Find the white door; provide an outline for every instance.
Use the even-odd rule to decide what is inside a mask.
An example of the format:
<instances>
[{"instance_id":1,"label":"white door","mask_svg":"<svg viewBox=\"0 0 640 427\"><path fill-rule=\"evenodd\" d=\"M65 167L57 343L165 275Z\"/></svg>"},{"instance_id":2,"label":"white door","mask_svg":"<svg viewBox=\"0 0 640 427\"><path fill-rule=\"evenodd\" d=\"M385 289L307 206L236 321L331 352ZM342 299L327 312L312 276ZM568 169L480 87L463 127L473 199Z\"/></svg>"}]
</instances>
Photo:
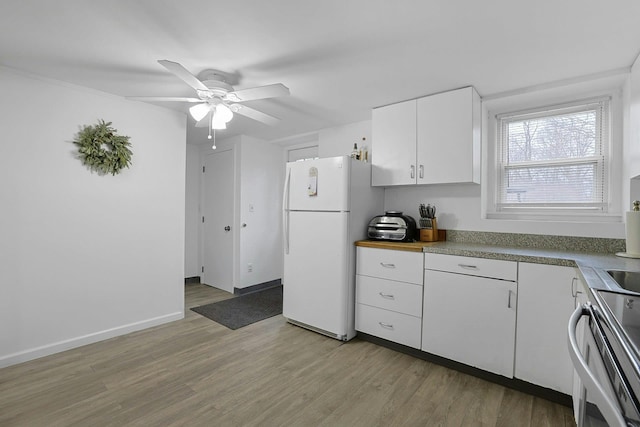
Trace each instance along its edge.
<instances>
[{"instance_id":1,"label":"white door","mask_svg":"<svg viewBox=\"0 0 640 427\"><path fill-rule=\"evenodd\" d=\"M204 219L203 226L203 249L204 283L229 292L233 292L233 256L234 252L232 227L233 223L234 195L234 158L232 149L207 155L205 161L205 170L203 174L203 204L202 211Z\"/></svg>"},{"instance_id":2,"label":"white door","mask_svg":"<svg viewBox=\"0 0 640 427\"><path fill-rule=\"evenodd\" d=\"M288 249L284 256L283 311L284 317L339 335L347 335L347 328L353 329L354 325L347 325L348 319L347 305L353 304L353 292L349 292L352 280L348 276L348 261L350 254L346 251L355 251L354 247L347 244L348 213L326 212L288 212L288 230L285 230Z\"/></svg>"},{"instance_id":3,"label":"white door","mask_svg":"<svg viewBox=\"0 0 640 427\"><path fill-rule=\"evenodd\" d=\"M285 187L285 209L293 210L324 211L349 211L349 192L350 158L346 156L339 156L330 158L318 159L299 162L288 163Z\"/></svg>"}]
</instances>

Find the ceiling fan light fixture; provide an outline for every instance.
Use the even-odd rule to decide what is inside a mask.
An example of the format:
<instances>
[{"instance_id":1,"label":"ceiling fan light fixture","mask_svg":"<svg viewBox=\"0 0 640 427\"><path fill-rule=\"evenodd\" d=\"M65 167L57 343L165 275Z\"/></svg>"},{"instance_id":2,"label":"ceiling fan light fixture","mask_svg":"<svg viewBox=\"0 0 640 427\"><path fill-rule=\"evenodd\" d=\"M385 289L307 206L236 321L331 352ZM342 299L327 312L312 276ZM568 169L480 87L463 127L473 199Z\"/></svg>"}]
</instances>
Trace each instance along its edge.
<instances>
[{"instance_id":1,"label":"ceiling fan light fixture","mask_svg":"<svg viewBox=\"0 0 640 427\"><path fill-rule=\"evenodd\" d=\"M226 129L226 121L222 120L218 117L218 114L213 114L212 112L211 123L211 128L215 130L221 130Z\"/></svg>"},{"instance_id":2,"label":"ceiling fan light fixture","mask_svg":"<svg viewBox=\"0 0 640 427\"><path fill-rule=\"evenodd\" d=\"M220 122L212 121L212 129L215 130L223 130L227 128L225 122Z\"/></svg>"},{"instance_id":3,"label":"ceiling fan light fixture","mask_svg":"<svg viewBox=\"0 0 640 427\"><path fill-rule=\"evenodd\" d=\"M233 113L230 108L226 105L222 103L216 105L215 114L214 119L222 121L225 123L229 122L233 117Z\"/></svg>"},{"instance_id":4,"label":"ceiling fan light fixture","mask_svg":"<svg viewBox=\"0 0 640 427\"><path fill-rule=\"evenodd\" d=\"M203 103L201 104L197 104L189 108L190 115L191 115L196 122L200 121L201 120L211 111L211 107L209 104Z\"/></svg>"}]
</instances>

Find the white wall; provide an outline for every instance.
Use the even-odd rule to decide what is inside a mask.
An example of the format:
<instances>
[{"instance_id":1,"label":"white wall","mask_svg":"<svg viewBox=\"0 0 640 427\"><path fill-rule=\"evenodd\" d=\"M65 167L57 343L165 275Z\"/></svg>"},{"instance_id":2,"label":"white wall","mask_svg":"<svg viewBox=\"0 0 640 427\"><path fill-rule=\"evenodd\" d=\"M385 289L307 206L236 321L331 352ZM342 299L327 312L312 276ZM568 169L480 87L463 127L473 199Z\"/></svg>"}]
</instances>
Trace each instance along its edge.
<instances>
[{"instance_id":1,"label":"white wall","mask_svg":"<svg viewBox=\"0 0 640 427\"><path fill-rule=\"evenodd\" d=\"M184 257L185 261L185 278L201 276L201 261L199 257L200 239L200 183L201 176L200 151L198 146L191 144L186 144L186 153L185 216L185 252Z\"/></svg>"},{"instance_id":2,"label":"white wall","mask_svg":"<svg viewBox=\"0 0 640 427\"><path fill-rule=\"evenodd\" d=\"M183 317L185 181L185 118L182 114L90 90L0 68L0 110L2 138L0 145L0 278L0 367L5 366ZM131 167L114 176L100 176L87 170L75 156L75 145L71 143L82 125L96 123L99 119L109 120L120 133L131 137L133 155Z\"/></svg>"},{"instance_id":3,"label":"white wall","mask_svg":"<svg viewBox=\"0 0 640 427\"><path fill-rule=\"evenodd\" d=\"M240 228L240 256L239 269L240 279L236 287L242 288L282 278L283 257L281 219L283 178L284 165L282 161L283 152L281 147L259 139L243 136L241 144L240 162L241 166L241 182L240 223L248 226ZM250 262L253 266L253 272L248 272L247 266Z\"/></svg>"},{"instance_id":4,"label":"white wall","mask_svg":"<svg viewBox=\"0 0 640 427\"><path fill-rule=\"evenodd\" d=\"M319 131L319 157L324 158L345 155L350 155L353 149L354 143L357 143L359 149L363 148L363 144L370 150L371 144L371 136L372 130L371 121L367 120L333 128L323 129Z\"/></svg>"}]
</instances>

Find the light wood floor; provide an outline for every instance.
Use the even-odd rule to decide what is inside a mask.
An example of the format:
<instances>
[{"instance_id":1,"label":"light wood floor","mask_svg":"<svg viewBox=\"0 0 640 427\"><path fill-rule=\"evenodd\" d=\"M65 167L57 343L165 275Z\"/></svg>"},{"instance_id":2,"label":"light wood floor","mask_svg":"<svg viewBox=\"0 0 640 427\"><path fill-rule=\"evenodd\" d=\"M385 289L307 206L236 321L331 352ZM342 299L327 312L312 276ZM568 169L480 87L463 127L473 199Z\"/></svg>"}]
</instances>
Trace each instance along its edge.
<instances>
[{"instance_id":1,"label":"light wood floor","mask_svg":"<svg viewBox=\"0 0 640 427\"><path fill-rule=\"evenodd\" d=\"M570 408L546 401L357 339L343 343L288 324L278 316L232 331L187 309L185 319L0 370L0 426L234 426L574 426ZM227 298L229 294L201 285L186 285L186 306L191 307Z\"/></svg>"}]
</instances>

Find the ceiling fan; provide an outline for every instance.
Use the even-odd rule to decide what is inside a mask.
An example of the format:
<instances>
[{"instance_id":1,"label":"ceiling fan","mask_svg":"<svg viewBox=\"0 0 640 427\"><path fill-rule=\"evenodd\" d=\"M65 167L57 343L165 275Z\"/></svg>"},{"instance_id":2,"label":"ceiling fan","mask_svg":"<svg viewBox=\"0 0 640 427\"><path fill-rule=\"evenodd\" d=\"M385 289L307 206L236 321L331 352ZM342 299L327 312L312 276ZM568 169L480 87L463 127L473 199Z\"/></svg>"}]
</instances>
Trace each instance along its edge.
<instances>
[{"instance_id":1,"label":"ceiling fan","mask_svg":"<svg viewBox=\"0 0 640 427\"><path fill-rule=\"evenodd\" d=\"M127 99L151 102L170 101L196 103L188 110L196 122L196 127L203 127L207 126L211 129L226 129L226 125L233 117L234 113L271 125L277 124L280 119L242 104L241 102L290 95L289 89L280 83L244 89L236 90L227 82L234 76L215 70L205 70L200 74L201 78L195 76L179 63L166 60L158 60L158 63L186 83L196 91L197 97L127 97Z\"/></svg>"}]
</instances>

